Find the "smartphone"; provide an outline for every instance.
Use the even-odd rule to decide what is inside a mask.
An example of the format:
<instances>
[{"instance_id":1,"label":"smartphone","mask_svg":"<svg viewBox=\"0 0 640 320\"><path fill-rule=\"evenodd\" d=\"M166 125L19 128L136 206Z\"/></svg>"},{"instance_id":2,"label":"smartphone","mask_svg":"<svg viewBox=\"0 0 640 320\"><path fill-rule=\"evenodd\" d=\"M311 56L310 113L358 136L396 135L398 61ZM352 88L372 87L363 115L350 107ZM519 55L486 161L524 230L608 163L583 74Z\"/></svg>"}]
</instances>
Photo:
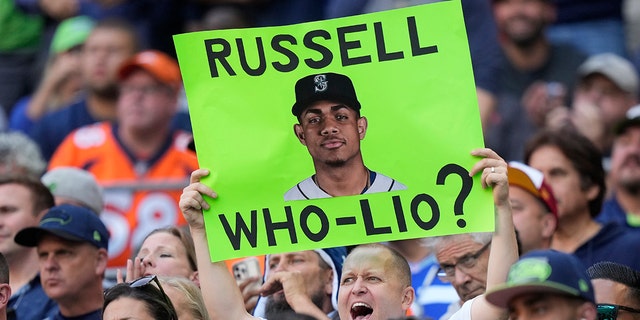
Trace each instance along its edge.
<instances>
[{"instance_id":1,"label":"smartphone","mask_svg":"<svg viewBox=\"0 0 640 320\"><path fill-rule=\"evenodd\" d=\"M259 295L248 296L248 292L257 291L260 287L262 283L262 275L259 262L256 257L249 257L236 262L232 266L232 271L237 283L239 284L251 277L257 277L257 280L246 285L242 291L242 293L245 299L245 307L252 310L256 305Z\"/></svg>"},{"instance_id":2,"label":"smartphone","mask_svg":"<svg viewBox=\"0 0 640 320\"><path fill-rule=\"evenodd\" d=\"M262 274L260 268L259 260L255 257L249 257L242 260L235 262L232 267L233 274L237 282L241 282L250 277L255 277L262 278Z\"/></svg>"}]
</instances>

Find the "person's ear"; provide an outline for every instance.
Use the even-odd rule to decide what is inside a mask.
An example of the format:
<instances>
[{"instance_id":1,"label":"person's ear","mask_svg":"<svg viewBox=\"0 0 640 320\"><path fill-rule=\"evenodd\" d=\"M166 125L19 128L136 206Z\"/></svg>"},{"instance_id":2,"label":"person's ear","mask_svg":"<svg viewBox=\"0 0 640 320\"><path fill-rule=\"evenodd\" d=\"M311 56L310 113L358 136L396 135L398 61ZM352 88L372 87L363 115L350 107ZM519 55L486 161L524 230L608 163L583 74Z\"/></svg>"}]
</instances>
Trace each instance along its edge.
<instances>
[{"instance_id":1,"label":"person's ear","mask_svg":"<svg viewBox=\"0 0 640 320\"><path fill-rule=\"evenodd\" d=\"M199 275L198 271L195 271L190 275L189 280L190 280L194 283L199 287L200 287L199 276Z\"/></svg>"},{"instance_id":2,"label":"person's ear","mask_svg":"<svg viewBox=\"0 0 640 320\"><path fill-rule=\"evenodd\" d=\"M366 117L362 116L364 117L360 117L357 121L357 124L358 132L360 140L364 139L366 132L368 123Z\"/></svg>"},{"instance_id":3,"label":"person's ear","mask_svg":"<svg viewBox=\"0 0 640 320\"><path fill-rule=\"evenodd\" d=\"M3 284L0 284L0 308L6 308L9 302L9 300L12 294L10 285L5 283L1 283Z\"/></svg>"},{"instance_id":4,"label":"person's ear","mask_svg":"<svg viewBox=\"0 0 640 320\"><path fill-rule=\"evenodd\" d=\"M103 275L107 268L108 257L108 253L106 249L101 248L97 250L96 257L96 274L99 275Z\"/></svg>"},{"instance_id":5,"label":"person's ear","mask_svg":"<svg viewBox=\"0 0 640 320\"><path fill-rule=\"evenodd\" d=\"M294 124L294 125L293 129L296 136L303 145L306 145L305 135L302 126L299 124Z\"/></svg>"},{"instance_id":6,"label":"person's ear","mask_svg":"<svg viewBox=\"0 0 640 320\"><path fill-rule=\"evenodd\" d=\"M557 225L557 223L556 219L552 213L548 213L543 216L542 228L541 232L543 237L546 238L551 238L553 235L556 229Z\"/></svg>"},{"instance_id":7,"label":"person's ear","mask_svg":"<svg viewBox=\"0 0 640 320\"><path fill-rule=\"evenodd\" d=\"M587 199L590 201L594 199L599 195L601 187L594 183L586 189L586 191Z\"/></svg>"},{"instance_id":8,"label":"person's ear","mask_svg":"<svg viewBox=\"0 0 640 320\"><path fill-rule=\"evenodd\" d=\"M403 290L402 305L402 309L404 310L408 310L411 306L415 298L415 291L413 287L409 286L404 289Z\"/></svg>"},{"instance_id":9,"label":"person's ear","mask_svg":"<svg viewBox=\"0 0 640 320\"><path fill-rule=\"evenodd\" d=\"M0 284L0 306L6 307L8 305L10 296L11 296L11 289L9 285L10 284L2 283L4 284Z\"/></svg>"},{"instance_id":10,"label":"person's ear","mask_svg":"<svg viewBox=\"0 0 640 320\"><path fill-rule=\"evenodd\" d=\"M333 292L333 280L334 276L333 269L331 268L329 268L325 270L326 274L325 281L325 293L331 296Z\"/></svg>"}]
</instances>

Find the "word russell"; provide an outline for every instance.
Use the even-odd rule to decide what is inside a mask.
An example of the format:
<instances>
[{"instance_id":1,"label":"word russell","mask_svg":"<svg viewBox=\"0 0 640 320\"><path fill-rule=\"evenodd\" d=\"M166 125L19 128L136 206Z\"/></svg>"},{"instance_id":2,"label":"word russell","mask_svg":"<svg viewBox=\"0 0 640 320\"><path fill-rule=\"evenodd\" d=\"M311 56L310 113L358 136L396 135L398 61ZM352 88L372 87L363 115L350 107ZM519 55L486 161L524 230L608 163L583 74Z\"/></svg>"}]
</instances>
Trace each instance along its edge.
<instances>
[{"instance_id":1,"label":"word russell","mask_svg":"<svg viewBox=\"0 0 640 320\"><path fill-rule=\"evenodd\" d=\"M270 59L270 65L279 72L290 72L296 69L300 64L300 58L297 54L314 52L309 55L319 54L319 58L315 59L308 57L303 60L305 65L313 69L321 69L330 65L334 58L333 52L339 52L342 66L348 66L372 62L372 54L363 54L357 55L356 51L362 51L362 41L374 40L376 50L374 54L377 58L378 62L405 59L405 51L399 50L390 52L385 41L385 33L382 22L372 22L373 34L368 24L359 24L340 27L336 28L335 35L337 42L338 50L330 50L337 44L332 41L332 35L328 30L318 29L309 31L301 37L303 48L297 53L290 48L298 45L299 39L290 34L276 34L269 40L262 37L255 37L255 47L245 43L245 39L236 38L234 44L223 38L204 39L204 44L207 55L211 78L221 77L219 66L223 68L227 75L233 76L237 75L238 67L232 67L239 65L243 72L251 76L259 76L265 73L268 66L267 55ZM410 56L415 57L439 52L437 45L421 46L418 30L423 30L427 28L418 28L415 16L408 16L406 20L406 39L410 48ZM403 28L394 28L394 33L386 36L395 40L400 39L402 35L398 34L398 30ZM257 66L250 66L249 59L257 60ZM273 51L265 51L265 41L269 41L268 47ZM248 57L248 53L257 56Z\"/></svg>"}]
</instances>

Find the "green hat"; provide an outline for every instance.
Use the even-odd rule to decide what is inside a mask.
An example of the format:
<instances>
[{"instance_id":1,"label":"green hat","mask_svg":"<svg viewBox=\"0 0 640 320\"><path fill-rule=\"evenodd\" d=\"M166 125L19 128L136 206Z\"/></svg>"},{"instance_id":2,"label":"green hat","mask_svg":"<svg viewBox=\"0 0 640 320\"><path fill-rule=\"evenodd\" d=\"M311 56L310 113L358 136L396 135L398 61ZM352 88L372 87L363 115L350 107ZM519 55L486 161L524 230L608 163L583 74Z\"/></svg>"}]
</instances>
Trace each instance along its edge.
<instances>
[{"instance_id":1,"label":"green hat","mask_svg":"<svg viewBox=\"0 0 640 320\"><path fill-rule=\"evenodd\" d=\"M511 266L506 283L497 287L486 293L485 299L490 303L501 308L507 308L509 303L518 296L529 293L553 293L577 297L595 304L594 290L585 268L580 260L573 255L550 249L531 251L524 255L515 263Z\"/></svg>"},{"instance_id":2,"label":"green hat","mask_svg":"<svg viewBox=\"0 0 640 320\"><path fill-rule=\"evenodd\" d=\"M93 20L86 16L77 16L65 20L59 24L54 34L51 45L51 49L52 53L57 54L68 50L76 46L84 43L95 24Z\"/></svg>"}]
</instances>

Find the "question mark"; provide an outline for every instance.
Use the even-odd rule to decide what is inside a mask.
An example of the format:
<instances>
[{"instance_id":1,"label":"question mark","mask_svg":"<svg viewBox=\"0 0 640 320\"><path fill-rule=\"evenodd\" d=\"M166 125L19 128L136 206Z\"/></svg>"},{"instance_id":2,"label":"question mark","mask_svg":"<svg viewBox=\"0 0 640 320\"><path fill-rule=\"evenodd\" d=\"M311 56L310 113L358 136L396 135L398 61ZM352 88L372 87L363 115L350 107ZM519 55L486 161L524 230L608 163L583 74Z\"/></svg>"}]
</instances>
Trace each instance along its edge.
<instances>
[{"instance_id":1,"label":"question mark","mask_svg":"<svg viewBox=\"0 0 640 320\"><path fill-rule=\"evenodd\" d=\"M437 177L437 185L444 185L446 177L447 177L451 174L455 174L461 177L462 181L462 187L455 201L454 206L454 212L456 216L464 215L463 209L463 205L472 188L473 184L473 179L469 176L469 172L464 168L459 165L450 163L446 165L439 170ZM466 221L461 218L457 220L457 224L460 228L464 228L466 225Z\"/></svg>"}]
</instances>

